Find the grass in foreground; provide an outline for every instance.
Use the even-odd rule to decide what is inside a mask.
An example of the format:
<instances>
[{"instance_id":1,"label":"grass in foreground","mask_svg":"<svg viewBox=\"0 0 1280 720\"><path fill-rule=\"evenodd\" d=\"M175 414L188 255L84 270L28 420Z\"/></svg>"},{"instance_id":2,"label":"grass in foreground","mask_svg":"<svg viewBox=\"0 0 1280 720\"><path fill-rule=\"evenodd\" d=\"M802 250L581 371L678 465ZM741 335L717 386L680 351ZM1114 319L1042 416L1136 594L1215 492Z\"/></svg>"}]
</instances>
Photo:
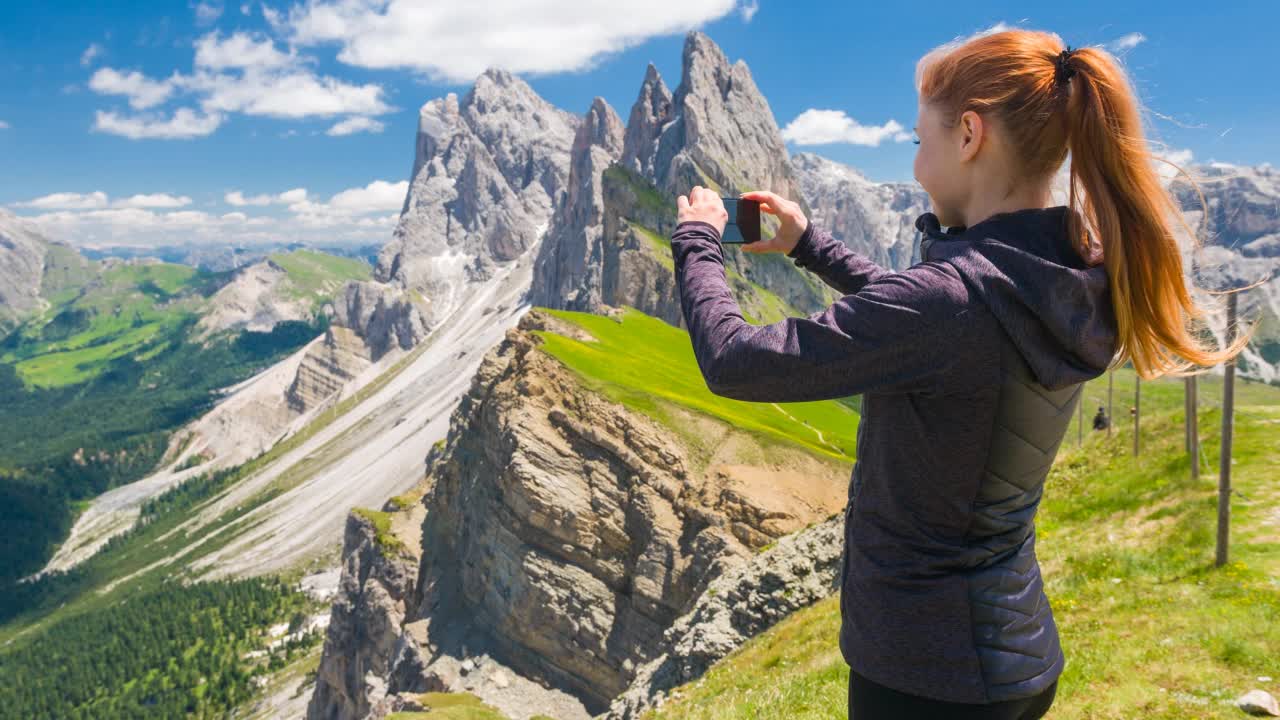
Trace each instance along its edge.
<instances>
[{"instance_id":1,"label":"grass in foreground","mask_svg":"<svg viewBox=\"0 0 1280 720\"><path fill-rule=\"evenodd\" d=\"M1183 442L1182 381L1173 379L1142 383L1142 455L1132 457L1132 422L1127 413L1133 397L1133 372L1117 371L1114 395L1119 423L1111 437L1087 429L1090 415L1107 399L1106 375L1087 387L1084 445L1077 446L1077 428L1069 430L1046 488L1037 522L1037 550L1067 661L1049 717L1058 720L1239 718L1233 700L1253 687L1280 694L1280 578L1280 526L1274 524L1280 497L1280 388L1237 383L1230 563L1214 567L1219 447L1221 378L1201 377L1199 429L1203 446L1201 479L1192 482ZM838 598L831 597L791 616L717 664L706 676L677 690L678 696L647 718L699 720L774 717L802 719L846 717L848 669L838 652Z\"/></svg>"}]
</instances>

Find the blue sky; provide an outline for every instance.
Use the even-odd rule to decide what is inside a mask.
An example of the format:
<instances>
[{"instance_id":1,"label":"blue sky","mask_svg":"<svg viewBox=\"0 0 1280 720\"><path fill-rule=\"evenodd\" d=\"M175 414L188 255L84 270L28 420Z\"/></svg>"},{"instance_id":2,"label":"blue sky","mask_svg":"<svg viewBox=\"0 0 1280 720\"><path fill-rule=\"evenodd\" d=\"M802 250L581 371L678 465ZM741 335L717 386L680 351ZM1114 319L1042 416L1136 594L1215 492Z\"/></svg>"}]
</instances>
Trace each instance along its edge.
<instances>
[{"instance_id":1,"label":"blue sky","mask_svg":"<svg viewBox=\"0 0 1280 720\"><path fill-rule=\"evenodd\" d=\"M426 100L467 89L479 68L499 64L517 73L551 103L579 114L600 94L626 119L648 61L655 64L673 90L679 82L681 45L687 29L702 28L734 60L745 59L782 128L810 109L837 112L870 129L894 120L909 131L917 108L912 76L916 60L933 46L999 23L1055 31L1072 45L1107 44L1122 56L1153 118L1150 133L1183 157L1241 164L1280 163L1274 48L1280 2L1043 3L867 3L758 0L647 0L638 4L475 0L465 5L422 1L406 13L396 0L331 0L259 3L213 2L98 2L77 10L63 3L5 3L0 12L0 206L39 221L49 233L81 244L225 239L373 240L388 238L411 166L417 110ZM790 152L810 151L853 165L875 180L910 180L914 145L887 137L875 144L787 142Z\"/></svg>"}]
</instances>

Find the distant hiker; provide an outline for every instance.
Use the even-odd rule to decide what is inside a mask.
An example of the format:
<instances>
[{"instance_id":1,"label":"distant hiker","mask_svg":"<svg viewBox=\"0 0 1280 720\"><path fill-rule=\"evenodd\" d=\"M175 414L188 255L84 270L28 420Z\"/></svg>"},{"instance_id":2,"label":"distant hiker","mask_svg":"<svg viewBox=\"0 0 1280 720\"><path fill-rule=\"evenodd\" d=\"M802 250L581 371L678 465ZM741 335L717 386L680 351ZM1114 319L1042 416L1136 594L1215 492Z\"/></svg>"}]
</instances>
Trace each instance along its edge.
<instances>
[{"instance_id":1,"label":"distant hiker","mask_svg":"<svg viewBox=\"0 0 1280 720\"><path fill-rule=\"evenodd\" d=\"M1103 406L1099 406L1098 410L1093 419L1093 430L1104 430L1108 428L1110 423L1110 419L1107 415Z\"/></svg>"},{"instance_id":2,"label":"distant hiker","mask_svg":"<svg viewBox=\"0 0 1280 720\"><path fill-rule=\"evenodd\" d=\"M1066 50L1055 34L1014 28L946 44L923 57L915 69L919 106L914 174L930 197L932 210L917 217L922 261L899 272L879 266L807 219L799 202L765 190L743 193L781 221L774 237L738 248L747 253L782 252L843 295L823 311L757 326L746 321L727 281L722 237L728 216L718 188L697 186L677 198L677 221L671 244L680 304L698 366L713 394L745 401L784 403L861 396L859 441L845 508L839 646L849 667L848 715L859 720L896 718L1041 718L1052 704L1065 658L1035 552L1034 518L1053 457L1074 415L1060 411L1085 381L1101 376L1111 365L1131 361L1143 380L1195 365L1214 366L1239 353L1247 338L1221 351L1188 329L1184 319L1199 310L1187 291L1172 219L1179 207L1159 178L1144 138L1139 106L1121 64L1100 45ZM1069 154L1070 206L1052 205L1053 180Z\"/></svg>"}]
</instances>

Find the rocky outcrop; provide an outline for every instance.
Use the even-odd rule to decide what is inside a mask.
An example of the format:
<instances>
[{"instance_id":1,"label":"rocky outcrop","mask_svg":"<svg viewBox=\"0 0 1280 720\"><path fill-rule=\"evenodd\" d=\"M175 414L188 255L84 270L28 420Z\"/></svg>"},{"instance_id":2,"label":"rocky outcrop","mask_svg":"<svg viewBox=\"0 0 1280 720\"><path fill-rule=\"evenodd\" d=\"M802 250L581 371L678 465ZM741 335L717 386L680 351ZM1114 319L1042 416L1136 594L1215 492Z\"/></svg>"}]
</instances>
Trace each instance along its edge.
<instances>
[{"instance_id":1,"label":"rocky outcrop","mask_svg":"<svg viewBox=\"0 0 1280 720\"><path fill-rule=\"evenodd\" d=\"M811 210L810 219L821 225L851 248L886 268L902 270L919 261L918 236L914 223L919 215L930 210L930 201L926 192L917 183L875 183L853 168L810 153L799 153L791 158L791 164L799 180L800 189Z\"/></svg>"},{"instance_id":2,"label":"rocky outcrop","mask_svg":"<svg viewBox=\"0 0 1280 720\"><path fill-rule=\"evenodd\" d=\"M692 610L666 630L664 641L668 649L640 669L628 690L614 700L607 715L608 720L630 720L638 717L647 709L660 706L670 690L701 677L714 663L791 613L838 591L842 545L842 514L779 541L776 546L713 581Z\"/></svg>"},{"instance_id":3,"label":"rocky outcrop","mask_svg":"<svg viewBox=\"0 0 1280 720\"><path fill-rule=\"evenodd\" d=\"M195 340L203 340L214 333L233 328L268 333L277 323L288 320L313 321L312 300L293 296L289 289L292 284L286 269L269 258L240 269L227 284L222 287L210 298L207 312L202 316L193 335Z\"/></svg>"},{"instance_id":4,"label":"rocky outcrop","mask_svg":"<svg viewBox=\"0 0 1280 720\"><path fill-rule=\"evenodd\" d=\"M603 249L601 243L604 204L602 196L602 173L622 153L623 127L616 113L602 98L596 97L575 135L570 158L570 174L564 200L557 208L549 237L541 244L535 266L530 302L544 307L593 312L601 307L601 274Z\"/></svg>"},{"instance_id":5,"label":"rocky outcrop","mask_svg":"<svg viewBox=\"0 0 1280 720\"><path fill-rule=\"evenodd\" d=\"M319 406L371 366L372 362L367 346L351 328L331 324L326 331L323 342L312 345L300 362L296 376L284 394L290 409L299 414L304 413Z\"/></svg>"},{"instance_id":6,"label":"rocky outcrop","mask_svg":"<svg viewBox=\"0 0 1280 720\"><path fill-rule=\"evenodd\" d=\"M431 329L467 298L469 286L489 279L497 266L515 260L537 243L550 223L553 209L566 189L571 147L580 119L544 101L524 81L506 71L494 68L487 70L460 101L455 92L429 102L420 110L415 157L410 185L399 223L390 242L380 250L374 280L421 292L424 298L423 321Z\"/></svg>"},{"instance_id":7,"label":"rocky outcrop","mask_svg":"<svg viewBox=\"0 0 1280 720\"><path fill-rule=\"evenodd\" d=\"M312 719L363 718L386 693L385 682L404 642L401 628L411 590L415 584L417 569L416 549L402 545L388 546L387 528L379 530L377 522L386 518L385 514L354 512L348 516L343 542L341 579L326 633L324 650L307 716Z\"/></svg>"},{"instance_id":8,"label":"rocky outcrop","mask_svg":"<svg viewBox=\"0 0 1280 720\"><path fill-rule=\"evenodd\" d=\"M410 349L424 338L429 330L425 319L427 302L419 292L373 281L354 281L347 284L342 295L334 299L333 323L348 328L365 341L369 359L376 362L392 347Z\"/></svg>"},{"instance_id":9,"label":"rocky outcrop","mask_svg":"<svg viewBox=\"0 0 1280 720\"><path fill-rule=\"evenodd\" d=\"M672 429L589 390L580 377L542 349L542 331L591 340L585 332L535 308L484 358L468 392L452 414L447 442L429 457L417 585L405 609L398 640L365 640L355 635L339 637L324 652L356 657L377 652L393 659L370 674L329 673L322 682L342 684L318 693L311 717L358 717L364 706L344 699L433 690L467 691L521 719L538 712L570 720L601 711L628 686L637 668L664 652L663 632L692 606L708 584L774 540L828 517L843 505L848 467L797 451L773 450L767 463L745 464L736 459L757 440L710 418L672 406L683 427L696 427L708 446L695 455ZM336 611L332 627L343 627Z\"/></svg>"}]
</instances>

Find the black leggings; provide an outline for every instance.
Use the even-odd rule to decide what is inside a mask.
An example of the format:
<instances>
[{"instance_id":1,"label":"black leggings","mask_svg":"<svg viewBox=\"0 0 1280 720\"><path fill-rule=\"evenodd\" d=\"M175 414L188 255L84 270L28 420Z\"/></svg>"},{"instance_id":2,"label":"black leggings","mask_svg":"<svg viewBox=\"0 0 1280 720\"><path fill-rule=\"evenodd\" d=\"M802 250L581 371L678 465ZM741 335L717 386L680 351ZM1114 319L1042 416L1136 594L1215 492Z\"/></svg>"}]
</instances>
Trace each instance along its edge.
<instances>
[{"instance_id":1,"label":"black leggings","mask_svg":"<svg viewBox=\"0 0 1280 720\"><path fill-rule=\"evenodd\" d=\"M971 704L940 701L906 693L878 684L850 669L848 720L1038 720L1048 711L1055 697L1057 680L1036 696L985 704Z\"/></svg>"}]
</instances>

